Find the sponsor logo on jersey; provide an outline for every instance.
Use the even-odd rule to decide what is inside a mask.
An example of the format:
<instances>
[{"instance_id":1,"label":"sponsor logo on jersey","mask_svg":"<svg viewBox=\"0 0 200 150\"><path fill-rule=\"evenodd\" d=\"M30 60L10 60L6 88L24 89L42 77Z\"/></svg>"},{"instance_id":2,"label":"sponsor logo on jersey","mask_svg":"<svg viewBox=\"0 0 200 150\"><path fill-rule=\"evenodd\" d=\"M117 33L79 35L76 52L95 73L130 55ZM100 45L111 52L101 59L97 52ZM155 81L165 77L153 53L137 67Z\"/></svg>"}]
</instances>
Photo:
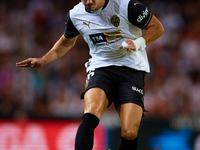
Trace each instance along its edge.
<instances>
[{"instance_id":1,"label":"sponsor logo on jersey","mask_svg":"<svg viewBox=\"0 0 200 150\"><path fill-rule=\"evenodd\" d=\"M144 92L143 93L143 89L140 89L134 86L132 86L132 90L141 94L142 96Z\"/></svg>"},{"instance_id":2,"label":"sponsor logo on jersey","mask_svg":"<svg viewBox=\"0 0 200 150\"><path fill-rule=\"evenodd\" d=\"M137 22L140 22L148 16L148 10L147 7L145 11L143 11L143 14L139 15L137 19Z\"/></svg>"},{"instance_id":3,"label":"sponsor logo on jersey","mask_svg":"<svg viewBox=\"0 0 200 150\"><path fill-rule=\"evenodd\" d=\"M120 18L116 15L115 15L111 17L111 23L116 27L118 27L120 23Z\"/></svg>"},{"instance_id":4,"label":"sponsor logo on jersey","mask_svg":"<svg viewBox=\"0 0 200 150\"><path fill-rule=\"evenodd\" d=\"M99 34L95 34L89 35L91 40L92 40L93 44L99 44L97 43L107 42L107 40L104 34L102 33L97 33Z\"/></svg>"},{"instance_id":5,"label":"sponsor logo on jersey","mask_svg":"<svg viewBox=\"0 0 200 150\"><path fill-rule=\"evenodd\" d=\"M90 25L90 22L86 23L87 22L83 22L84 25L88 26L88 28L90 28L89 23Z\"/></svg>"},{"instance_id":6,"label":"sponsor logo on jersey","mask_svg":"<svg viewBox=\"0 0 200 150\"><path fill-rule=\"evenodd\" d=\"M122 35L119 29L118 31L112 32L105 32L104 34L108 42L116 39L122 37Z\"/></svg>"},{"instance_id":7,"label":"sponsor logo on jersey","mask_svg":"<svg viewBox=\"0 0 200 150\"><path fill-rule=\"evenodd\" d=\"M108 32L95 34L89 35L93 43L93 44L97 44L110 43L116 42L115 40L123 38L121 33L120 30L118 30L114 32Z\"/></svg>"}]
</instances>

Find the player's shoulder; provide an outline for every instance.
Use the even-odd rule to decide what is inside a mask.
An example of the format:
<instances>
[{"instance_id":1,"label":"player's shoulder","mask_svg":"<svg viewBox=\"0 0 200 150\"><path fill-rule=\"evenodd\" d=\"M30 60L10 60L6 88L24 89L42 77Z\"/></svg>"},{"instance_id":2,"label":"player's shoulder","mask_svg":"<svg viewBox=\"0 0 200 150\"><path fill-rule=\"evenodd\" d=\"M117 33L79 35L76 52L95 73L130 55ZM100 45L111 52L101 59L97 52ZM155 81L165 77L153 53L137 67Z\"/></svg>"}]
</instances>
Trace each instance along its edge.
<instances>
[{"instance_id":1,"label":"player's shoulder","mask_svg":"<svg viewBox=\"0 0 200 150\"><path fill-rule=\"evenodd\" d=\"M127 16L127 12L129 11L127 11L130 0L117 0L119 7L120 13L126 16ZM114 0L114 1L115 1L116 0Z\"/></svg>"},{"instance_id":2,"label":"player's shoulder","mask_svg":"<svg viewBox=\"0 0 200 150\"><path fill-rule=\"evenodd\" d=\"M142 4L143 3L137 0L129 0L129 2L135 6L138 5Z\"/></svg>"},{"instance_id":3,"label":"player's shoulder","mask_svg":"<svg viewBox=\"0 0 200 150\"><path fill-rule=\"evenodd\" d=\"M70 11L70 18L71 16L71 15L75 15L81 13L85 10L85 8L82 2L79 2L78 4L73 7Z\"/></svg>"},{"instance_id":4,"label":"player's shoulder","mask_svg":"<svg viewBox=\"0 0 200 150\"><path fill-rule=\"evenodd\" d=\"M142 7L146 7L144 4L136 0L129 0L129 6L133 8L131 9L140 9Z\"/></svg>"},{"instance_id":5,"label":"player's shoulder","mask_svg":"<svg viewBox=\"0 0 200 150\"><path fill-rule=\"evenodd\" d=\"M136 6L136 2L138 4L140 3L136 0L129 0L131 4L132 2L134 5L134 2Z\"/></svg>"}]
</instances>

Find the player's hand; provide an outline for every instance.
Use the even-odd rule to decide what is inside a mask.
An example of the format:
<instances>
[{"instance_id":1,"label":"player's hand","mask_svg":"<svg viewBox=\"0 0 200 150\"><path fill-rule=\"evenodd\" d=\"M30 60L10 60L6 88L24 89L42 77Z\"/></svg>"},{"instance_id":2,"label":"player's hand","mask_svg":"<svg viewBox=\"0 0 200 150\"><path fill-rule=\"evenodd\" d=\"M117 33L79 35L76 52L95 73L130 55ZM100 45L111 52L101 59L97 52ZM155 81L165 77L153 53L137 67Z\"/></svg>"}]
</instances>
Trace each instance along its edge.
<instances>
[{"instance_id":1,"label":"player's hand","mask_svg":"<svg viewBox=\"0 0 200 150\"><path fill-rule=\"evenodd\" d=\"M126 48L127 51L136 50L136 48L132 40L128 39L127 39L123 42L125 42L125 46L123 43L119 48L121 48L119 49Z\"/></svg>"},{"instance_id":2,"label":"player's hand","mask_svg":"<svg viewBox=\"0 0 200 150\"><path fill-rule=\"evenodd\" d=\"M20 62L17 62L16 65L18 67L28 67L35 68L39 68L44 66L43 61L41 58L29 58Z\"/></svg>"}]
</instances>

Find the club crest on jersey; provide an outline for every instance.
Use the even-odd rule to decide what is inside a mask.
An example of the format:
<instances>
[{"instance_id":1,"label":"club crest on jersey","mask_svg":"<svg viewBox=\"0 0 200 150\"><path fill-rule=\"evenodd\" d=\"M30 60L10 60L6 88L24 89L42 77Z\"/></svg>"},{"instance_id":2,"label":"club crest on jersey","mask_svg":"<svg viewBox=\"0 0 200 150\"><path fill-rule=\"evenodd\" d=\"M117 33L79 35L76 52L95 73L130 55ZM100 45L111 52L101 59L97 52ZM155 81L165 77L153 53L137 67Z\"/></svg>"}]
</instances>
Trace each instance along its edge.
<instances>
[{"instance_id":1,"label":"club crest on jersey","mask_svg":"<svg viewBox=\"0 0 200 150\"><path fill-rule=\"evenodd\" d=\"M116 27L118 27L120 23L120 18L116 15L115 15L111 17L111 23Z\"/></svg>"}]
</instances>

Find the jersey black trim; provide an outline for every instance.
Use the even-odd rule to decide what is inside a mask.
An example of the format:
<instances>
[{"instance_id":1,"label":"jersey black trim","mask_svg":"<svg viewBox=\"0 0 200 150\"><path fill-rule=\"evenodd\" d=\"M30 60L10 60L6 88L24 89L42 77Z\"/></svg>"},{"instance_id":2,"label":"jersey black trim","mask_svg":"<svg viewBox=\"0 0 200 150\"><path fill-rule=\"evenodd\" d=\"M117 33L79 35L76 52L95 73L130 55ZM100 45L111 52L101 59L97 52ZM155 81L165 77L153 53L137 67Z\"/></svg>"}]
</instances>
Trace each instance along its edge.
<instances>
[{"instance_id":1,"label":"jersey black trim","mask_svg":"<svg viewBox=\"0 0 200 150\"><path fill-rule=\"evenodd\" d=\"M107 5L109 1L110 0L106 0L106 1L102 9L103 10Z\"/></svg>"},{"instance_id":2,"label":"jersey black trim","mask_svg":"<svg viewBox=\"0 0 200 150\"><path fill-rule=\"evenodd\" d=\"M143 29L144 28L148 25L152 18L152 14L150 13L149 13L148 9L145 5L141 3L136 1L137 0L130 0L128 6L128 20L134 25L138 27Z\"/></svg>"},{"instance_id":3,"label":"jersey black trim","mask_svg":"<svg viewBox=\"0 0 200 150\"><path fill-rule=\"evenodd\" d=\"M65 23L66 25L64 36L67 38L71 38L75 37L80 34L79 32L74 25L71 20L70 17L69 12L68 15L67 15Z\"/></svg>"}]
</instances>

